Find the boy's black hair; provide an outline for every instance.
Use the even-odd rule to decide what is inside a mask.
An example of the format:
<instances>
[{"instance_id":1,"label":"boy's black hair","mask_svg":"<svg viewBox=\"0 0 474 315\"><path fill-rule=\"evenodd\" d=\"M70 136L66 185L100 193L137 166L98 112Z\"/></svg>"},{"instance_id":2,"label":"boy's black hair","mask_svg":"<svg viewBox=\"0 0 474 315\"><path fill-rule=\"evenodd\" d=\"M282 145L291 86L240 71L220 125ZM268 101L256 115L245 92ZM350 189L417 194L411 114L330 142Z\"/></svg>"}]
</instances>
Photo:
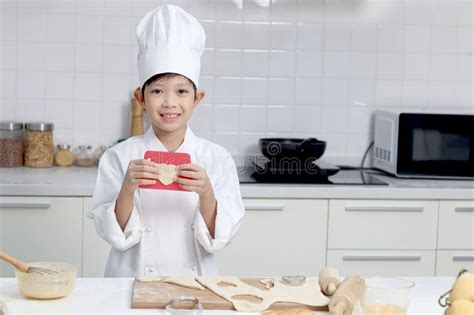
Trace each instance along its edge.
<instances>
[{"instance_id":1,"label":"boy's black hair","mask_svg":"<svg viewBox=\"0 0 474 315\"><path fill-rule=\"evenodd\" d=\"M144 84L141 89L141 94L144 101L144 91L146 86L157 80L162 79L169 79L178 76L182 76L186 78L192 85L194 90L194 99L198 98L197 97L197 88L193 81L192 81L188 78L187 77L177 73L168 72L164 73L157 74L148 79Z\"/></svg>"}]
</instances>

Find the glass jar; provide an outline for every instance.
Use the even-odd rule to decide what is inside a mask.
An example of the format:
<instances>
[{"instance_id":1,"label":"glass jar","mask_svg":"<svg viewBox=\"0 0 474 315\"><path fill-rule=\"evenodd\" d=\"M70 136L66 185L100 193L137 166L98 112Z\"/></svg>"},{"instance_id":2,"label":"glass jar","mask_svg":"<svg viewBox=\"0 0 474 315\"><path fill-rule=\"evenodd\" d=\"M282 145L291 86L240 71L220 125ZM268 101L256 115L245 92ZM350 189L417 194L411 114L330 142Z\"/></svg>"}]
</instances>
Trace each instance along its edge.
<instances>
[{"instance_id":1,"label":"glass jar","mask_svg":"<svg viewBox=\"0 0 474 315\"><path fill-rule=\"evenodd\" d=\"M70 145L66 144L58 144L57 147L57 151L55 155L55 163L56 165L65 167L73 164L75 158L74 154L70 151L71 147Z\"/></svg>"},{"instance_id":2,"label":"glass jar","mask_svg":"<svg viewBox=\"0 0 474 315\"><path fill-rule=\"evenodd\" d=\"M24 127L23 123L10 121L2 121L0 124L0 167L15 167L23 165L23 138L24 136L23 131Z\"/></svg>"},{"instance_id":3,"label":"glass jar","mask_svg":"<svg viewBox=\"0 0 474 315\"><path fill-rule=\"evenodd\" d=\"M76 158L76 163L78 166L82 166L86 167L93 166L95 162L94 155L92 151L92 146L90 145L80 145L78 149L77 155Z\"/></svg>"},{"instance_id":4,"label":"glass jar","mask_svg":"<svg viewBox=\"0 0 474 315\"><path fill-rule=\"evenodd\" d=\"M97 166L98 164L100 160L100 159L107 149L108 150L111 146L109 145L102 145L97 151L96 155L95 156Z\"/></svg>"},{"instance_id":5,"label":"glass jar","mask_svg":"<svg viewBox=\"0 0 474 315\"><path fill-rule=\"evenodd\" d=\"M32 122L30 123L26 123L25 144L25 166L34 167L52 167L54 158L53 145L53 132L54 124L41 122Z\"/></svg>"}]
</instances>

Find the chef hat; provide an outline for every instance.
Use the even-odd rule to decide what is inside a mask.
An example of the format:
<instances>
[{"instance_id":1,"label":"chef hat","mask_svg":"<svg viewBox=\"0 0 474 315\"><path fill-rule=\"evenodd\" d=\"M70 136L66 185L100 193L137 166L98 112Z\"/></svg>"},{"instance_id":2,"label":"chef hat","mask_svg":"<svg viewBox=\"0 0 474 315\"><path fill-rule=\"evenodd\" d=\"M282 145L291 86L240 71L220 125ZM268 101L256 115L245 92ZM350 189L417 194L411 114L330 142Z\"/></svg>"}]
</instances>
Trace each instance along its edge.
<instances>
[{"instance_id":1,"label":"chef hat","mask_svg":"<svg viewBox=\"0 0 474 315\"><path fill-rule=\"evenodd\" d=\"M168 72L180 74L188 78L198 87L200 71L200 58L204 50L206 37L203 29L198 20L178 6L172 5L162 5L146 14L137 25L136 32L139 47L138 58L138 68L140 84L142 88L146 81L156 74L164 73Z\"/></svg>"}]
</instances>

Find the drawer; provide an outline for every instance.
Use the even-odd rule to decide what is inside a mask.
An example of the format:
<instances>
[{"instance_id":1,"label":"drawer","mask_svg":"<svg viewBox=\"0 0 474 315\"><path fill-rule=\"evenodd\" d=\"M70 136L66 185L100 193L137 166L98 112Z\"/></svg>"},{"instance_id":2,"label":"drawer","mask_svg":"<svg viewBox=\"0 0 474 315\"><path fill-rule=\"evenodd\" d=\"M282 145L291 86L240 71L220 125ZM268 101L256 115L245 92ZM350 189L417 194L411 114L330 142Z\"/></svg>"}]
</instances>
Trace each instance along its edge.
<instances>
[{"instance_id":1,"label":"drawer","mask_svg":"<svg viewBox=\"0 0 474 315\"><path fill-rule=\"evenodd\" d=\"M216 256L220 273L246 277L256 276L275 277L287 274L313 275L326 265L326 238L327 212L328 202L320 200L294 200L272 199L243 199L246 213L239 231L231 243Z\"/></svg>"},{"instance_id":2,"label":"drawer","mask_svg":"<svg viewBox=\"0 0 474 315\"><path fill-rule=\"evenodd\" d=\"M418 251L408 250L398 251L388 250L390 251L372 250L328 250L327 259L327 265L337 268L341 274L345 275L352 274L370 275L395 276L434 276L435 272L435 251Z\"/></svg>"},{"instance_id":3,"label":"drawer","mask_svg":"<svg viewBox=\"0 0 474 315\"><path fill-rule=\"evenodd\" d=\"M439 209L439 224L438 247L440 249L465 249L467 250L474 249L474 201L441 201Z\"/></svg>"},{"instance_id":4,"label":"drawer","mask_svg":"<svg viewBox=\"0 0 474 315\"><path fill-rule=\"evenodd\" d=\"M454 277L458 274L461 269L467 269L474 272L474 251L459 251L441 250L437 250L436 276L449 276Z\"/></svg>"},{"instance_id":5,"label":"drawer","mask_svg":"<svg viewBox=\"0 0 474 315\"><path fill-rule=\"evenodd\" d=\"M391 250L401 249L432 250L436 249L438 201L378 200L331 200L329 206L328 249L358 249Z\"/></svg>"}]
</instances>

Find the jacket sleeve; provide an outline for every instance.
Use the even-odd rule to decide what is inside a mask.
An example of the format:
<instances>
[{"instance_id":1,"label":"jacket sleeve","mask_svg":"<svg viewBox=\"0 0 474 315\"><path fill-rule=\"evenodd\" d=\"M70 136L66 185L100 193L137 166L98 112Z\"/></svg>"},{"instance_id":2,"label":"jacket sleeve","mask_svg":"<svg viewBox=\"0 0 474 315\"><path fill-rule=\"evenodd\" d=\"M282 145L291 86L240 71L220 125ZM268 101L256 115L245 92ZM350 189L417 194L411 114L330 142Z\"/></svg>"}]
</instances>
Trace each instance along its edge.
<instances>
[{"instance_id":1,"label":"jacket sleeve","mask_svg":"<svg viewBox=\"0 0 474 315\"><path fill-rule=\"evenodd\" d=\"M119 159L114 152L106 151L100 161L96 183L91 205L88 213L88 217L94 220L95 227L98 234L115 249L125 251L139 242L141 238L142 230L141 218L139 213L136 192L134 196L134 204L132 213L123 232L116 218L115 211L116 200L120 191L124 176L124 172Z\"/></svg>"},{"instance_id":2,"label":"jacket sleeve","mask_svg":"<svg viewBox=\"0 0 474 315\"><path fill-rule=\"evenodd\" d=\"M215 197L217 201L217 213L215 225L215 238L212 237L202 216L199 207L194 221L194 234L197 241L207 252L214 253L225 247L233 238L239 228L245 213L244 206L242 201L239 182L236 165L229 153L225 158L217 159L211 168L212 172L208 175L213 186Z\"/></svg>"}]
</instances>

